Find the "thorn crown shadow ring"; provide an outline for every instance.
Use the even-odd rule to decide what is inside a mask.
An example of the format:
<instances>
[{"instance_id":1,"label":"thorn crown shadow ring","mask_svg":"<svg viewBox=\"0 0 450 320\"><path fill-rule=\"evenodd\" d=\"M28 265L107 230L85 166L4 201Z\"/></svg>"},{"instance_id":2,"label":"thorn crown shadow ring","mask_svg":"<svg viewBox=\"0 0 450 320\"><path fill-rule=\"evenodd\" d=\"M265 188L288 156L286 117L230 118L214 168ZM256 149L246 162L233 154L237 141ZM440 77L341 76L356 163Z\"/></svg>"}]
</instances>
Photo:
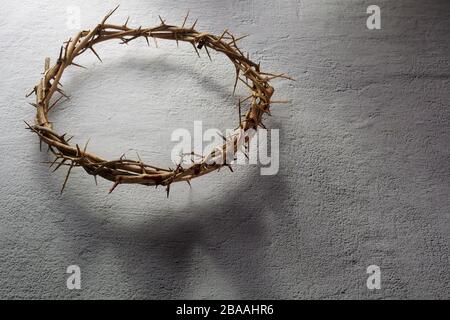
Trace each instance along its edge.
<instances>
[{"instance_id":1,"label":"thorn crown shadow ring","mask_svg":"<svg viewBox=\"0 0 450 320\"><path fill-rule=\"evenodd\" d=\"M276 102L271 100L274 90L269 81L275 78L290 78L283 74L275 74L260 72L260 65L252 61L238 48L237 42L244 37L237 38L226 30L219 36L195 30L196 20L191 27L185 26L189 16L187 14L181 26L169 25L160 17L160 24L154 27L146 27L131 28L127 26L128 20L122 25L108 24L107 20L116 11L117 7L104 17L102 21L91 30L80 31L61 46L59 56L55 64L51 67L50 59L46 57L43 76L28 96L35 93L37 102L31 103L36 109L35 125L27 124L27 128L38 135L40 143L44 142L56 158L49 165L56 166L54 170L66 165L68 169L61 191L65 188L68 178L73 167L82 167L88 174L101 177L113 182L110 192L121 183L134 183L152 186L165 185L168 196L171 183L185 181L190 184L190 180L219 169L224 166L232 167L226 162L227 150L231 148L235 152L250 140L245 134L248 130L263 127L262 118L264 114L270 114L269 110L270 104ZM87 151L87 143L82 149L77 145L71 145L66 135L57 133L49 120L49 112L64 97L68 98L60 86L61 77L68 66L84 67L73 61L86 51L91 51L101 61L93 46L104 41L117 39L126 44L137 38L145 38L149 46L149 37L154 40L161 39L190 43L197 54L203 49L211 60L209 49L225 54L231 61L235 68L236 74L234 89L240 80L249 90L251 95L239 102L239 125L233 134L225 138L222 146L216 147L209 155L201 156L186 168L180 164L173 168L166 169L143 163L139 156L137 160L127 159L123 156L115 160L107 160ZM62 96L50 103L55 92ZM248 109L241 117L241 105Z\"/></svg>"}]
</instances>

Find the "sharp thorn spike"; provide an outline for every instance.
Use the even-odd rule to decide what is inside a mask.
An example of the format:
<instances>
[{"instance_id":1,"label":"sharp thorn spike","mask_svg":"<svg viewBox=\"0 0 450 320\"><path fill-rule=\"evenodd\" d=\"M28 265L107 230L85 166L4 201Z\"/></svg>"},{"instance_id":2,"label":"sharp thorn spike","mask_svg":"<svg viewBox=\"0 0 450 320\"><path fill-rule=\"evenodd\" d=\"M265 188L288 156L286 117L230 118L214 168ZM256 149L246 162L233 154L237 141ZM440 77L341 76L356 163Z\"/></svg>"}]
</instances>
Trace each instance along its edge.
<instances>
[{"instance_id":1,"label":"sharp thorn spike","mask_svg":"<svg viewBox=\"0 0 450 320\"><path fill-rule=\"evenodd\" d=\"M101 23L103 25L110 16L118 9L120 5L117 5L114 9L109 12L103 19Z\"/></svg>"},{"instance_id":2,"label":"sharp thorn spike","mask_svg":"<svg viewBox=\"0 0 450 320\"><path fill-rule=\"evenodd\" d=\"M167 198L169 197L170 189L170 184L168 184L166 188Z\"/></svg>"},{"instance_id":3,"label":"sharp thorn spike","mask_svg":"<svg viewBox=\"0 0 450 320\"><path fill-rule=\"evenodd\" d=\"M63 52L63 45L62 47L61 45L60 50L58 61L61 61L62 60Z\"/></svg>"},{"instance_id":4,"label":"sharp thorn spike","mask_svg":"<svg viewBox=\"0 0 450 320\"><path fill-rule=\"evenodd\" d=\"M191 28L191 30L195 30L194 29L198 21L198 19L196 19Z\"/></svg>"},{"instance_id":5,"label":"sharp thorn spike","mask_svg":"<svg viewBox=\"0 0 450 320\"><path fill-rule=\"evenodd\" d=\"M58 170L66 161L66 159L62 159L64 160L60 160L62 161L58 163L58 164L53 171L54 172Z\"/></svg>"},{"instance_id":6,"label":"sharp thorn spike","mask_svg":"<svg viewBox=\"0 0 450 320\"><path fill-rule=\"evenodd\" d=\"M206 52L208 56L210 61L212 62L212 58L211 57L207 46L205 45L204 47Z\"/></svg>"},{"instance_id":7,"label":"sharp thorn spike","mask_svg":"<svg viewBox=\"0 0 450 320\"><path fill-rule=\"evenodd\" d=\"M117 181L115 181L111 188L110 187L108 194L109 192L109 194L113 192L116 187L118 186L119 182Z\"/></svg>"},{"instance_id":8,"label":"sharp thorn spike","mask_svg":"<svg viewBox=\"0 0 450 320\"><path fill-rule=\"evenodd\" d=\"M67 173L62 187L60 193L62 194L64 190L68 180L69 176L74 165L73 162L72 162L69 168Z\"/></svg>"},{"instance_id":9,"label":"sharp thorn spike","mask_svg":"<svg viewBox=\"0 0 450 320\"><path fill-rule=\"evenodd\" d=\"M89 137L85 145L83 150L83 154L86 153L87 147L90 141L90 139Z\"/></svg>"},{"instance_id":10,"label":"sharp thorn spike","mask_svg":"<svg viewBox=\"0 0 450 320\"><path fill-rule=\"evenodd\" d=\"M65 96L62 96L60 97L52 103L53 104L49 106L48 111L50 111L61 99Z\"/></svg>"},{"instance_id":11,"label":"sharp thorn spike","mask_svg":"<svg viewBox=\"0 0 450 320\"><path fill-rule=\"evenodd\" d=\"M189 9L185 17L181 28L184 28L186 22L189 16Z\"/></svg>"},{"instance_id":12,"label":"sharp thorn spike","mask_svg":"<svg viewBox=\"0 0 450 320\"><path fill-rule=\"evenodd\" d=\"M199 58L200 58L200 55L198 50L197 47L196 47L194 42L190 43L192 44Z\"/></svg>"},{"instance_id":13,"label":"sharp thorn spike","mask_svg":"<svg viewBox=\"0 0 450 320\"><path fill-rule=\"evenodd\" d=\"M78 157L81 157L82 155L81 151L78 144L76 144L77 154Z\"/></svg>"},{"instance_id":14,"label":"sharp thorn spike","mask_svg":"<svg viewBox=\"0 0 450 320\"><path fill-rule=\"evenodd\" d=\"M233 95L235 95L235 93L239 77L240 70L236 65L236 77L233 89Z\"/></svg>"},{"instance_id":15,"label":"sharp thorn spike","mask_svg":"<svg viewBox=\"0 0 450 320\"><path fill-rule=\"evenodd\" d=\"M100 61L101 63L102 61L102 60L98 54L97 53L92 46L89 47L90 49L96 56Z\"/></svg>"},{"instance_id":16,"label":"sharp thorn spike","mask_svg":"<svg viewBox=\"0 0 450 320\"><path fill-rule=\"evenodd\" d=\"M34 87L32 91L25 95L27 96L24 97L29 97L30 96L34 93L36 92L36 87Z\"/></svg>"},{"instance_id":17,"label":"sharp thorn spike","mask_svg":"<svg viewBox=\"0 0 450 320\"><path fill-rule=\"evenodd\" d=\"M49 167L50 168L56 163L59 158L57 157L56 156L53 162L52 161Z\"/></svg>"},{"instance_id":18,"label":"sharp thorn spike","mask_svg":"<svg viewBox=\"0 0 450 320\"><path fill-rule=\"evenodd\" d=\"M74 66L82 68L87 69L85 66L72 62L71 65L75 65Z\"/></svg>"}]
</instances>

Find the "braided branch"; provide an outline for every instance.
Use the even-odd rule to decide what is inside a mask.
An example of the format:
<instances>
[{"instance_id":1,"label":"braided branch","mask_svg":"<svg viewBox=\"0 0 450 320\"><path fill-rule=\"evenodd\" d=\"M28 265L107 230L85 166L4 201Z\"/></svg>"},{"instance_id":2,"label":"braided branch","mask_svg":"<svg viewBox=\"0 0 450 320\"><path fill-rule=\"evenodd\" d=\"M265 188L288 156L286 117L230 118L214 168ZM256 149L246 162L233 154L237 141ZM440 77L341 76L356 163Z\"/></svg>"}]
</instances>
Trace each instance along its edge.
<instances>
[{"instance_id":1,"label":"braided branch","mask_svg":"<svg viewBox=\"0 0 450 320\"><path fill-rule=\"evenodd\" d=\"M262 115L269 114L269 108L274 90L269 84L270 80L279 77L291 79L283 74L278 75L261 72L260 65L253 62L237 47L237 43L242 38L235 38L227 29L219 36L194 30L196 22L190 27L186 27L187 14L181 27L167 24L160 16L161 23L155 27L143 28L131 28L127 26L128 18L124 25L107 24L107 19L116 11L117 7L104 17L102 21L91 30L79 32L61 47L59 57L54 65L50 67L50 59L46 58L43 76L30 94L34 93L36 97L36 103L31 103L36 109L35 125L26 124L28 128L39 136L40 140L48 145L49 149L55 156L55 160L51 162L51 166L56 165L55 171L63 165L70 166L61 191L63 191L73 167L83 167L88 174L93 175L96 181L96 176L100 176L113 182L110 193L121 183L136 183L145 185L166 186L167 196L172 182L185 181L189 183L191 179L219 169L223 166L231 167L226 163L227 150L231 148L235 152L249 140L245 138L245 132L262 126ZM248 109L239 119L239 125L233 134L226 138L223 145L213 150L211 154L193 162L189 167L183 168L180 163L175 169L165 169L143 163L138 154L138 160L127 159L123 156L116 160L109 161L87 151L87 142L82 150L78 145L71 145L65 134L61 135L55 131L48 117L49 112L62 98L67 96L60 87L60 80L65 69L69 66L84 67L74 62L75 58L89 50L101 61L100 55L94 50L94 45L108 40L119 39L124 44L128 44L131 40L144 37L149 45L148 38L159 39L172 40L190 43L199 56L199 50L204 49L211 60L209 49L225 54L232 62L236 70L235 89L239 81L246 85L252 93L242 103L247 101ZM56 91L62 96L50 105L50 101ZM238 107L241 115L241 100Z\"/></svg>"}]
</instances>

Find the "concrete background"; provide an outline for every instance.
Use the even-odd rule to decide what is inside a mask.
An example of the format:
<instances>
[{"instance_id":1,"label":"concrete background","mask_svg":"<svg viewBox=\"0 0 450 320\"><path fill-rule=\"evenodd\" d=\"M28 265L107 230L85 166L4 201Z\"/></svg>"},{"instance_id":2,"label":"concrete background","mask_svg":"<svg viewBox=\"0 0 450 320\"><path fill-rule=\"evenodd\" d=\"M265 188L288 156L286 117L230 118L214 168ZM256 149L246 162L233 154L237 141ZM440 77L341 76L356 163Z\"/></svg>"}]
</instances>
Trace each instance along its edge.
<instances>
[{"instance_id":1,"label":"concrete background","mask_svg":"<svg viewBox=\"0 0 450 320\"><path fill-rule=\"evenodd\" d=\"M66 172L51 173L41 162L51 158L39 150L37 138L24 129L23 120L32 121L34 110L24 96L38 81L46 55L56 59L60 45L77 31L67 26L67 8L76 5L81 11L81 28L93 27L116 1L5 1L0 12L0 104L3 128L0 138L0 298L254 298L333 299L450 298L449 240L450 180L450 64L450 6L448 1L335 1L331 0L239 1L128 1L123 3L111 21L123 22L130 14L132 26L158 24L158 13L172 23L180 23L187 10L200 19L196 28L217 33L228 27L236 34L252 34L241 44L266 71L287 72L298 81L274 81L277 100L291 99L291 104L273 106L273 116L265 121L269 128L279 128L282 137L279 175L261 176L256 166L237 167L234 174L224 171L194 180L191 191L186 184L173 185L169 200L163 190L136 186L121 186L111 195L106 194L111 183L102 180L97 187L91 177L76 169L63 195L58 194ZM75 142L82 144L91 137L90 149L103 156L113 158L130 148L136 149L148 163L170 165L170 132L180 127L192 130L194 120L202 120L205 127L230 128L236 124L237 110L232 92L233 69L221 55L214 55L210 64L205 54L198 60L190 47L160 42L160 49L147 48L143 40L126 47L111 43L97 48L105 63L101 64L89 53L80 59L89 69L68 71L62 81L72 99L60 105L51 117L57 129L75 134ZM66 266L74 264L81 266L82 290L66 289ZM366 8L373 3L381 7L382 30L366 29ZM366 287L366 268L373 263L381 267L381 290L369 291Z\"/></svg>"}]
</instances>

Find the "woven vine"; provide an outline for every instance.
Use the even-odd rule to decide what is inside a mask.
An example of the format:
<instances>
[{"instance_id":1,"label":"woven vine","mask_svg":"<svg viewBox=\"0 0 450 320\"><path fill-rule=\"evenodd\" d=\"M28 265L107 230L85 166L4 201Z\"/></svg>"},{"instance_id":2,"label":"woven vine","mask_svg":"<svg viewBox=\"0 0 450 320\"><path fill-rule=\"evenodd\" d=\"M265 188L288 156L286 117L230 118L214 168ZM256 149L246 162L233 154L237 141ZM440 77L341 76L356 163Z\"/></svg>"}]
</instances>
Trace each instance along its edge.
<instances>
[{"instance_id":1,"label":"woven vine","mask_svg":"<svg viewBox=\"0 0 450 320\"><path fill-rule=\"evenodd\" d=\"M99 176L113 182L110 193L121 183L134 183L152 186L165 185L168 196L171 183L184 181L190 184L190 180L227 166L232 170L226 158L231 147L234 153L248 145L249 136L245 134L248 130L263 127L262 118L264 114L270 114L269 108L271 103L284 102L271 100L274 90L269 81L277 77L291 79L283 74L274 74L262 72L259 64L252 61L238 47L236 43L244 37L236 37L227 30L219 35L196 31L195 27L197 20L189 27L186 26L189 13L185 17L181 26L169 25L160 17L160 24L154 27L145 27L132 28L128 26L128 20L122 25L110 24L106 21L115 11L117 7L105 16L99 24L92 29L79 32L62 45L55 65L50 66L50 59L46 57L43 76L28 96L35 93L37 102L31 103L36 109L35 125L26 124L28 128L39 136L40 143L44 142L55 156L55 160L50 162L50 167L55 166L55 171L62 166L69 166L61 191L63 192L72 169L79 166L95 178ZM149 38L152 38L157 46L157 39L172 40L191 44L198 56L203 49L211 60L209 49L225 54L233 64L236 72L233 94L238 82L242 82L250 91L250 95L239 101L239 123L234 133L224 138L224 144L216 148L208 155L197 155L190 166L184 167L180 163L174 168L160 168L143 162L138 154L136 160L128 159L124 156L114 160L106 160L87 150L88 142L81 149L79 145L71 145L67 134L58 134L49 120L49 112L67 95L61 88L61 78L66 68L72 66L85 68L74 60L86 51L90 51L101 61L100 57L94 48L96 44L110 40L119 39L123 45L139 38L144 38L150 46ZM61 96L51 101L56 92ZM241 114L243 107L245 112Z\"/></svg>"}]
</instances>

